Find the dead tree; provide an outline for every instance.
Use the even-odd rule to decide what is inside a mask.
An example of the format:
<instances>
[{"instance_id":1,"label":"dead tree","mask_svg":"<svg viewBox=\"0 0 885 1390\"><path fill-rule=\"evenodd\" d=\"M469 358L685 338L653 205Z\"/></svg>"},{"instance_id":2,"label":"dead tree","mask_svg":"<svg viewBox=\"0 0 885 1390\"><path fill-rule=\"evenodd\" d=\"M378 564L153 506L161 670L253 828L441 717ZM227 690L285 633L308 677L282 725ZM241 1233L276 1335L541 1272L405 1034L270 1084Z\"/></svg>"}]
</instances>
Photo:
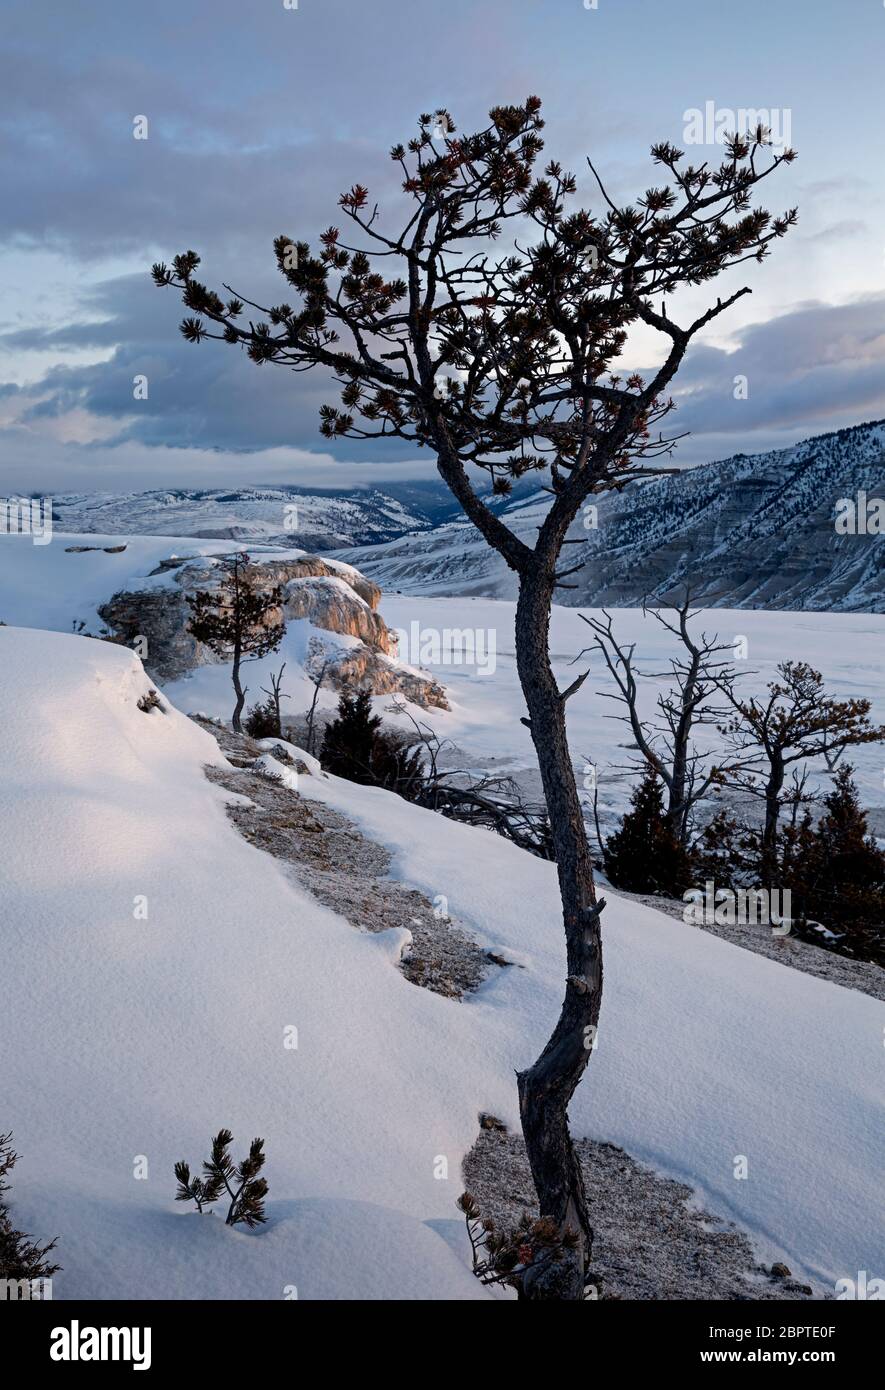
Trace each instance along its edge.
<instances>
[{"instance_id":1,"label":"dead tree","mask_svg":"<svg viewBox=\"0 0 885 1390\"><path fill-rule=\"evenodd\" d=\"M415 720L405 701L396 698L388 708L390 712L406 717L412 725L415 737L403 740L403 749L410 753L420 749L421 757L410 784L396 788L400 794L426 808L464 823L491 830L538 857L550 860L554 858L553 839L546 806L528 803L514 778L497 775L477 776L467 769L441 766L442 755L455 748L450 739L441 740L435 730Z\"/></svg>"},{"instance_id":2,"label":"dead tree","mask_svg":"<svg viewBox=\"0 0 885 1390\"><path fill-rule=\"evenodd\" d=\"M326 659L315 673L306 665L305 672L314 685L314 690L306 722L306 750L309 754L314 755L315 735L315 716L320 690L331 663Z\"/></svg>"},{"instance_id":3,"label":"dead tree","mask_svg":"<svg viewBox=\"0 0 885 1390\"><path fill-rule=\"evenodd\" d=\"M594 642L617 686L617 693L599 691L603 697L617 700L627 712L617 717L628 724L632 738L631 746L640 756L633 769L652 767L663 781L667 797L666 815L673 836L684 849L689 846L694 808L743 764L740 758L724 759L698 747L695 732L703 726L717 726L726 712L721 691L734 681L732 662L721 657L732 646L704 633L694 637L688 625L698 612L691 610L691 593L687 590L681 602L668 606L672 617L658 609L643 609L678 639L686 655L670 658L669 671L639 671L634 663L635 643L625 646L618 641L610 614L603 609L603 619L579 615L596 633ZM643 719L639 709L639 683L643 680L659 681L668 678L670 686L657 694L657 714L653 720Z\"/></svg>"},{"instance_id":4,"label":"dead tree","mask_svg":"<svg viewBox=\"0 0 885 1390\"><path fill-rule=\"evenodd\" d=\"M225 298L195 278L200 258L191 250L153 268L156 284L179 288L188 314L180 328L191 343L213 337L244 350L255 364L277 364L298 373L317 366L340 383L340 404L321 407L321 432L329 439L399 438L432 450L442 477L470 520L518 578L515 633L517 667L552 829L566 945L563 1007L546 1047L518 1077L522 1126L541 1210L570 1239L567 1259L526 1269L522 1293L532 1299L581 1299L589 1276L592 1234L583 1182L567 1125L568 1104L590 1058L586 1040L596 1028L602 993L601 912L566 733L565 703L581 684L560 690L551 667L548 638L553 597L581 563L560 567L566 534L590 496L660 470L642 465L670 451L675 442L654 429L673 406L666 393L694 337L750 290L743 286L683 325L669 310L681 287L698 285L747 260L760 260L796 219L795 209L778 218L750 205L754 188L795 154L767 154L765 130L727 141L719 167L685 165L683 152L664 142L651 149L664 185L647 189L632 205L615 205L599 181L600 214L569 206L578 182L555 161L535 169L543 147L541 101L531 96L521 105L495 107L484 130L459 136L447 110L420 116L415 137L390 151L407 201L397 225L383 229L366 187L356 182L339 200L357 245L334 225L321 234L319 251L284 234L275 241L277 264L297 302L262 307L224 284ZM532 543L519 536L474 487L477 470L504 496L516 478L542 471L551 503ZM653 328L664 345L662 361L648 379L616 373L631 328Z\"/></svg>"},{"instance_id":5,"label":"dead tree","mask_svg":"<svg viewBox=\"0 0 885 1390\"><path fill-rule=\"evenodd\" d=\"M262 692L268 697L268 706L272 711L277 735L282 737L282 722L281 699L291 697L280 690L284 671L287 663L284 662L277 674L271 673L270 678L271 689L269 690L265 687L261 687Z\"/></svg>"}]
</instances>

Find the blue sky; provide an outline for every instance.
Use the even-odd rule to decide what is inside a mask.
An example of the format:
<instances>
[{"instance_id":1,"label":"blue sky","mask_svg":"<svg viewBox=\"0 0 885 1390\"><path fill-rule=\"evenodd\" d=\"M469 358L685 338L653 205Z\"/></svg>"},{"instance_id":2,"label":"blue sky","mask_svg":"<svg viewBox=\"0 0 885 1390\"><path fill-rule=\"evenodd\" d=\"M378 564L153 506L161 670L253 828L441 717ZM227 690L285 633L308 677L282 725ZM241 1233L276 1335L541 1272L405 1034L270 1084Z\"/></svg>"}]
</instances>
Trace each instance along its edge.
<instances>
[{"instance_id":1,"label":"blue sky","mask_svg":"<svg viewBox=\"0 0 885 1390\"><path fill-rule=\"evenodd\" d=\"M0 180L0 493L274 481L335 485L427 474L433 465L404 451L380 454L343 441L329 454L317 431L317 408L330 394L320 380L255 367L222 345L187 346L177 335L180 303L148 280L149 264L190 246L202 253L208 283L228 280L253 297L279 299L270 241L281 231L311 240L336 217L337 195L357 179L394 212L398 189L387 149L410 135L417 112L447 105L462 129L481 126L489 106L538 93L545 102L546 151L579 174L579 201L599 207L584 161L591 154L617 202L630 200L655 181L648 146L664 138L685 147L685 111L713 102L716 110L766 109L787 117L799 160L769 184L765 202L774 212L798 204L801 223L762 266L743 267L717 283L713 296L748 282L754 290L697 342L679 378L674 428L692 431L678 454L683 463L760 450L885 413L885 208L881 172L885 6L877 0L746 0L738 6L707 0L579 0L300 0L292 10L281 0L91 0L6 3L0 74ZM627 366L652 366L657 347L639 334L628 346ZM707 303L710 286L685 297L684 312ZM148 376L148 400L133 400L134 375ZM148 118L148 140L133 139L133 119ZM747 376L748 399L734 399L737 374Z\"/></svg>"}]
</instances>

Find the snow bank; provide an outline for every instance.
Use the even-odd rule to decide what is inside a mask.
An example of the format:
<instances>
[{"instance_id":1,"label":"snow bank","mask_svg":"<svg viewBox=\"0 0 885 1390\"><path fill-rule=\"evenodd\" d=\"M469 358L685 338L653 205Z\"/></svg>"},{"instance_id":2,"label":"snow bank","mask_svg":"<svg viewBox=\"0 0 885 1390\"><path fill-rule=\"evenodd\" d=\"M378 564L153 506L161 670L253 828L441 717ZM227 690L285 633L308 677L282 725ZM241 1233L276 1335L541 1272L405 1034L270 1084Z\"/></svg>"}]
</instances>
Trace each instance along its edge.
<instances>
[{"instance_id":1,"label":"snow bank","mask_svg":"<svg viewBox=\"0 0 885 1390\"><path fill-rule=\"evenodd\" d=\"M174 556L195 557L242 551L245 543L220 539L201 540L189 537L70 534L54 531L50 545L36 546L28 535L4 535L0 547L0 619L11 625L41 627L70 633L74 622L84 622L89 631L98 632L103 626L96 609L122 588L174 587L174 570L150 577L161 562ZM306 552L296 550L286 551L252 545L249 553L261 553L263 557L295 559Z\"/></svg>"},{"instance_id":2,"label":"snow bank","mask_svg":"<svg viewBox=\"0 0 885 1390\"><path fill-rule=\"evenodd\" d=\"M1 1126L13 1129L21 1157L13 1193L16 1220L26 1229L60 1237L55 1298L283 1298L294 1285L300 1298L474 1298L487 1296L447 1241L425 1223L432 1218L459 1243L459 1159L476 1125L466 1047L440 999L409 986L376 943L310 899L236 833L223 812L224 794L205 781L201 764L222 761L212 737L177 712L143 714L136 700L150 686L137 659L123 649L77 637L0 628L3 862L3 963L8 995L0 1019L0 1052L5 1059ZM198 1170L212 1132L231 1126L237 1151L258 1133L266 1140L269 1226L253 1234L228 1229L217 1215L198 1218L174 1203L174 1160L185 1157Z\"/></svg>"},{"instance_id":3,"label":"snow bank","mask_svg":"<svg viewBox=\"0 0 885 1390\"><path fill-rule=\"evenodd\" d=\"M496 836L454 824L386 793L329 778L301 777L298 790L336 806L393 850L397 875L437 898L496 950L522 964L494 971L478 996L460 1004L411 985L394 966L401 942L361 933L305 895L280 864L249 846L225 819L225 794L204 780L201 764L221 760L213 738L174 710L144 714L136 706L149 681L126 650L82 638L0 628L3 864L3 965L8 987L0 1031L6 1073L0 1127L13 1128L22 1158L15 1175L15 1216L25 1229L60 1237L55 1297L244 1298L331 1297L488 1298L469 1273L457 1199L461 1158L474 1139L480 1109L517 1123L514 1071L534 1058L558 1011L565 974L554 871ZM599 1045L572 1107L575 1130L625 1145L636 1157L686 1181L757 1236L761 1252L824 1284L881 1266L884 1221L876 1187L880 1163L883 1004L771 962L613 895L604 917L606 981ZM238 1154L254 1134L266 1140L269 1226L255 1233L227 1230L218 1216L195 1217L173 1202L175 1159L198 1165L222 1124L233 1129ZM733 1177L738 1155L748 1158L748 1179Z\"/></svg>"},{"instance_id":4,"label":"snow bank","mask_svg":"<svg viewBox=\"0 0 885 1390\"><path fill-rule=\"evenodd\" d=\"M716 1213L732 1217L755 1236L760 1253L832 1289L837 1278L883 1267L885 1222L878 1188L883 1156L882 1055L885 1004L740 948L610 892L603 920L605 987L598 1043L571 1107L574 1132L620 1144L638 1159L692 1186ZM302 779L301 794L335 805L395 852L395 873L434 899L438 895L491 949L525 966L508 970L464 1010L477 1033L477 1050L468 1075L476 1088L484 1086L483 1107L519 1126L512 1070L532 1062L557 1016L565 980L555 869L491 833L440 819L378 789L357 787L332 778L324 784ZM743 1156L749 1176L736 1177Z\"/></svg>"}]
</instances>

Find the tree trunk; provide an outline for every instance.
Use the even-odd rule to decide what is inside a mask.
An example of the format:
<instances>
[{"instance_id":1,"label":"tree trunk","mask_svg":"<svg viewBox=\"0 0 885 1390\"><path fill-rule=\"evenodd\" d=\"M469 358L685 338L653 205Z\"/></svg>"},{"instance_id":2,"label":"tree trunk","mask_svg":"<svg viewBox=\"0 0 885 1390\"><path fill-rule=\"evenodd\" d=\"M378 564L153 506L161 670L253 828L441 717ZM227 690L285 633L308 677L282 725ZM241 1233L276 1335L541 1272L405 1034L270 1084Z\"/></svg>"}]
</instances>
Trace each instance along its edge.
<instances>
[{"instance_id":1,"label":"tree trunk","mask_svg":"<svg viewBox=\"0 0 885 1390\"><path fill-rule=\"evenodd\" d=\"M237 733L242 733L241 715L245 703L246 691L241 684L240 675L241 649L238 641L234 647L232 673L232 680L236 695L236 703L232 718L232 728Z\"/></svg>"},{"instance_id":2,"label":"tree trunk","mask_svg":"<svg viewBox=\"0 0 885 1390\"><path fill-rule=\"evenodd\" d=\"M316 709L321 686L327 669L327 663L324 663L314 683L314 691L307 719L306 732L306 751L313 756L314 751L315 733L314 725Z\"/></svg>"},{"instance_id":3,"label":"tree trunk","mask_svg":"<svg viewBox=\"0 0 885 1390\"><path fill-rule=\"evenodd\" d=\"M777 834L780 806L780 798L784 781L785 771L782 757L777 752L770 754L770 769L765 794L766 809L762 843L761 863L765 888L772 888L777 877Z\"/></svg>"},{"instance_id":4,"label":"tree trunk","mask_svg":"<svg viewBox=\"0 0 885 1390\"><path fill-rule=\"evenodd\" d=\"M567 953L567 980L561 1014L552 1035L534 1065L517 1076L522 1127L542 1217L552 1218L562 1233L573 1232L578 1247L558 1263L528 1271L522 1283L525 1298L575 1300L583 1298L593 1241L583 1180L568 1129L567 1112L570 1099L586 1067L595 1037L602 992L601 936L591 860L575 778L566 739L565 710L549 661L549 624L554 580L536 573L522 576L516 615L516 649L518 673L526 703L551 826L562 903Z\"/></svg>"},{"instance_id":5,"label":"tree trunk","mask_svg":"<svg viewBox=\"0 0 885 1390\"><path fill-rule=\"evenodd\" d=\"M687 805L689 770L689 749L693 720L693 707L700 661L698 653L692 648L692 657L681 692L681 709L673 740L673 755L667 814L671 830L681 847L687 848L689 806ZM687 644L688 638L683 617L680 626Z\"/></svg>"},{"instance_id":6,"label":"tree trunk","mask_svg":"<svg viewBox=\"0 0 885 1390\"><path fill-rule=\"evenodd\" d=\"M669 790L667 816L672 834L680 845L685 847L688 823L688 809L685 804L688 768L687 747L677 740L675 747L672 767L671 782Z\"/></svg>"}]
</instances>

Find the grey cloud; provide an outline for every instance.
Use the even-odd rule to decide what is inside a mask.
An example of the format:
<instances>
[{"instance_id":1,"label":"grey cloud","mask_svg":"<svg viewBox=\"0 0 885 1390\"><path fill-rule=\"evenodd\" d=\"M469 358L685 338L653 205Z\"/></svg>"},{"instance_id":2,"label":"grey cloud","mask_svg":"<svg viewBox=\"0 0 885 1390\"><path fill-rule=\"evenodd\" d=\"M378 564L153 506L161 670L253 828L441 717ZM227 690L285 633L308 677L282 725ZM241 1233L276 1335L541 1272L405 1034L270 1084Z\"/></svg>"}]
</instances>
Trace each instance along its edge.
<instances>
[{"instance_id":1,"label":"grey cloud","mask_svg":"<svg viewBox=\"0 0 885 1390\"><path fill-rule=\"evenodd\" d=\"M19 428L0 429L0 496L103 491L141 491L153 488L284 484L320 488L382 487L387 483L437 478L433 458L374 461L338 460L323 452L288 448L251 451L154 446L130 439L102 445L65 443Z\"/></svg>"},{"instance_id":2,"label":"grey cloud","mask_svg":"<svg viewBox=\"0 0 885 1390\"><path fill-rule=\"evenodd\" d=\"M109 362L52 368L36 386L8 392L23 426L38 432L70 412L83 412L111 428L102 446L95 446L99 473L98 453L126 442L158 449L182 446L198 451L197 472L205 477L203 451L252 452L285 448L312 451L327 448L336 459L353 459L355 450L368 466L410 459L410 446L379 442L358 446L342 440L328 447L318 434L318 406L337 397L334 383L318 374L294 374L268 366L256 368L240 350L218 343L186 344L176 330L182 307L172 291L159 291L146 275L119 278L100 287L86 301L83 312L102 319L50 331L19 330L0 337L1 346L115 347ZM675 432L690 431L690 438L680 443L675 459L685 466L737 451L752 452L776 447L821 431L885 415L885 296L872 296L845 305L804 304L777 318L745 328L736 352L699 344L689 354L676 383L677 410L667 423ZM148 400L133 399L133 377L148 377ZM748 377L749 399L734 399L734 377ZM229 457L218 482L232 477ZM253 463L243 460L242 473L251 477ZM427 472L422 462L414 476ZM136 455L146 464L148 453Z\"/></svg>"},{"instance_id":3,"label":"grey cloud","mask_svg":"<svg viewBox=\"0 0 885 1390\"><path fill-rule=\"evenodd\" d=\"M171 463L167 448L184 445L173 466L211 483L246 478L270 450L290 450L282 467L314 468L318 406L335 392L322 377L254 367L239 350L214 343L188 346L176 332L183 310L173 291L156 291L146 274L149 261L192 247L204 255L205 278L269 303L281 297L271 251L272 237L282 232L314 239L336 216L338 193L359 178L386 207L398 201L398 173L385 154L390 144L409 135L416 112L449 103L460 125L480 123L491 103L522 98L536 87L548 106L547 149L576 169L581 197L598 204L583 157L591 152L617 199L631 197L655 178L645 148L652 139L679 135L642 105L618 104L605 82L587 82L581 55L598 56L599 15L588 15L577 0L555 10L534 0L514 23L514 0L446 0L427 35L410 0L304 0L295 13L276 0L245 5L239 0L152 0L150 6L94 0L42 0L4 16L0 124L0 244L61 249L71 267L143 264L146 273L105 279L60 327L15 327L0 335L6 353L56 352L60 362L31 387L0 383L1 416L20 422L1 439L12 468L37 480L57 472L67 449L73 479L128 474L132 486L148 486ZM682 464L772 446L885 412L880 332L885 298L872 297L849 305L805 305L743 331L736 353L701 345L692 350L675 384L680 408L669 423L694 432L677 451ZM798 198L818 211L810 240L859 235L870 179L842 174L826 177L826 168L800 186ZM403 451L345 444L331 450L343 461L359 453L368 467L433 468ZM56 441L68 415L95 421L102 443L64 446ZM132 140L132 118L141 113L151 120L148 141ZM133 376L148 376L148 401L133 400ZM733 377L749 377L749 400L734 401ZM52 311L51 286L42 286L40 312ZM673 105L669 119L679 127L684 102ZM798 200L785 191L774 205Z\"/></svg>"},{"instance_id":4,"label":"grey cloud","mask_svg":"<svg viewBox=\"0 0 885 1390\"><path fill-rule=\"evenodd\" d=\"M448 0L431 55L418 48L406 65L401 44L389 42L411 15L407 0L373 0L372 5L330 0L292 12L277 4L245 7L234 0L194 0L185 8L165 0L109 11L106 5L79 2L75 19L67 6L57 21L64 43L45 44L53 20L45 1L34 8L31 25L20 15L0 56L0 85L4 92L0 172L4 194L0 236L8 241L61 247L72 256L90 258L149 248L170 253L188 246L250 256L279 232L328 226L341 191L359 178L381 197L393 196L399 177L386 155L391 144L410 135L418 111L465 100L464 120L481 120L492 101L525 97L504 78L509 45L504 0L489 0L480 17L470 0ZM499 71L491 75L475 40L478 27L494 29ZM137 114L149 117L149 139L133 140L132 121Z\"/></svg>"},{"instance_id":5,"label":"grey cloud","mask_svg":"<svg viewBox=\"0 0 885 1390\"><path fill-rule=\"evenodd\" d=\"M805 304L790 312L743 329L739 349L728 353L710 346L697 346L689 355L677 380L678 428L688 428L710 448L718 436L744 436L743 451L776 446L767 441L788 432L795 438L885 415L885 295L873 295L843 305ZM734 398L734 377L747 376L748 396L746 400Z\"/></svg>"}]
</instances>

